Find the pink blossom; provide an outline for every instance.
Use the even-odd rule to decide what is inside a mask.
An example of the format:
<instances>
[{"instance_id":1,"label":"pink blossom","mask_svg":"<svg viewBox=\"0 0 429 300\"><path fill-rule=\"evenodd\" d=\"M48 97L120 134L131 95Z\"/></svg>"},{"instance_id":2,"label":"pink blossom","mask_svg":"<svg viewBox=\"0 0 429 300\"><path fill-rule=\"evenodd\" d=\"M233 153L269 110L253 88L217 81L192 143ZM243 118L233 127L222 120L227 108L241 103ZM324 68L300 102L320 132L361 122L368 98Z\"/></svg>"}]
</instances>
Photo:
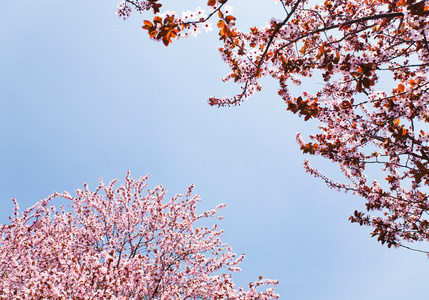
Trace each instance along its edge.
<instances>
[{"instance_id":1,"label":"pink blossom","mask_svg":"<svg viewBox=\"0 0 429 300\"><path fill-rule=\"evenodd\" d=\"M221 298L249 299L245 291L235 289L230 272L238 271L243 255L237 259L229 246L220 240L221 231L215 225L211 228L195 226L195 222L202 218L213 217L224 204L219 205L213 210L200 215L195 212L196 203L200 201L199 195L192 196L193 185L189 188L186 196L178 194L167 202L164 198L167 191L160 185L151 190L147 189L148 176L135 180L128 173L123 184L115 188L117 179L106 185L101 181L93 193L85 183L84 189L76 191L77 197L72 197L69 193L57 194L44 199L25 211L20 218L15 214L9 225L0 225L0 299L7 299L159 299L208 298L216 295ZM277 295L270 288L266 292L252 290L251 294L262 299L278 299ZM53 205L58 198L64 198L70 203L68 208L57 212ZM266 281L268 285L276 285L277 281Z\"/></svg>"}]
</instances>

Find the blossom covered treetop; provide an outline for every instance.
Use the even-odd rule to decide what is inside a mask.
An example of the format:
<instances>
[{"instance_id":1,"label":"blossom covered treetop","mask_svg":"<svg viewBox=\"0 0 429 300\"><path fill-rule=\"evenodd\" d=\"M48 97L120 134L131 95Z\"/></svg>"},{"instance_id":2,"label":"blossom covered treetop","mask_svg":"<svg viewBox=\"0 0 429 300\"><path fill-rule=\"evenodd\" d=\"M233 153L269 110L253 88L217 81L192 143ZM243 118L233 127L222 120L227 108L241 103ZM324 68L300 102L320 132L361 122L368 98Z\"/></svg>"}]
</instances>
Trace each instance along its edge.
<instances>
[{"instance_id":1,"label":"blossom covered treetop","mask_svg":"<svg viewBox=\"0 0 429 300\"><path fill-rule=\"evenodd\" d=\"M10 224L0 224L0 299L174 299L277 299L278 295L270 288L263 292L256 290L263 285L276 285L278 281L262 278L249 285L249 289L235 288L231 273L240 270L238 266L245 255L236 256L228 245L222 242L220 238L222 231L217 229L217 224L210 228L196 224L203 219L214 217L223 204L219 205L213 210L198 214L195 207L200 200L198 195L192 196L193 186L183 195L178 194L169 200L165 200L166 191L161 185L146 191L148 176L135 180L127 174L124 184L115 187L117 179L106 185L100 180L99 186L92 192L86 183L84 189L76 191L77 196L73 197L69 193L55 194L39 202L19 215L19 209L16 200L14 216L10 218ZM53 203L62 197L71 205L56 211Z\"/></svg>"}]
</instances>

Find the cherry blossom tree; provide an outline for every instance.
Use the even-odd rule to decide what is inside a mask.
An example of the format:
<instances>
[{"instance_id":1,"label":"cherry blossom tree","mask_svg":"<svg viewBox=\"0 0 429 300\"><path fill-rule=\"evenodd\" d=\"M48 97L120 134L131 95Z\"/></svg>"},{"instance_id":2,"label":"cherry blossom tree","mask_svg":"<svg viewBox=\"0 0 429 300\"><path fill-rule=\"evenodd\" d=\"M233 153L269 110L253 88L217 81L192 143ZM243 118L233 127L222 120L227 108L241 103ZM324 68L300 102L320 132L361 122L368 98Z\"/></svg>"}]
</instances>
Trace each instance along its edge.
<instances>
[{"instance_id":1,"label":"cherry blossom tree","mask_svg":"<svg viewBox=\"0 0 429 300\"><path fill-rule=\"evenodd\" d=\"M339 183L313 168L306 159L304 165L308 172L325 181L329 187L359 195L365 199L367 212L355 211L350 221L373 227L372 235L389 247L410 247L409 242L429 241L428 198L429 170L429 133L427 127L429 120L428 99L429 41L429 0L332 0L318 1L296 0L274 0L285 16L281 19L271 19L265 27L241 31L236 26L236 19L232 13L232 0L208 0L206 9L199 8L179 14L171 11L160 12L162 0L133 1L125 0L118 6L117 14L125 20L133 10L155 14L153 20L144 20L142 28L147 31L151 39L161 41L167 46L175 39L187 37L210 29L215 21L222 45L219 49L222 59L230 67L230 73L223 77L224 81L232 80L241 85L241 92L231 97L212 97L207 101L210 105L220 107L239 105L262 88L258 81L264 76L270 76L279 82L278 94L285 102L288 110L304 118L318 122L319 131L309 136L310 141L305 141L298 133L297 141L303 153L321 156L335 163L345 176ZM321 83L321 88L315 92L303 91L295 96L288 87L310 81Z\"/></svg>"},{"instance_id":2,"label":"cherry blossom tree","mask_svg":"<svg viewBox=\"0 0 429 300\"><path fill-rule=\"evenodd\" d=\"M231 272L240 270L238 266L244 255L236 256L228 245L220 240L221 231L215 226L209 228L196 224L207 218L214 217L223 204L202 214L196 213L196 203L201 201L198 195L192 196L193 185L188 190L186 195L177 195L165 202L166 191L161 185L146 191L148 176L135 180L128 173L122 186L115 187L116 179L106 186L101 179L99 186L92 192L86 183L83 190L76 190L76 198L66 192L43 199L20 215L18 205L15 200L14 216L10 218L10 224L0 226L0 299L278 299L272 287L263 292L256 290L263 285L277 285L277 280L262 279L250 284L248 290L236 289L232 279ZM56 210L52 203L61 199L68 202L69 206Z\"/></svg>"}]
</instances>

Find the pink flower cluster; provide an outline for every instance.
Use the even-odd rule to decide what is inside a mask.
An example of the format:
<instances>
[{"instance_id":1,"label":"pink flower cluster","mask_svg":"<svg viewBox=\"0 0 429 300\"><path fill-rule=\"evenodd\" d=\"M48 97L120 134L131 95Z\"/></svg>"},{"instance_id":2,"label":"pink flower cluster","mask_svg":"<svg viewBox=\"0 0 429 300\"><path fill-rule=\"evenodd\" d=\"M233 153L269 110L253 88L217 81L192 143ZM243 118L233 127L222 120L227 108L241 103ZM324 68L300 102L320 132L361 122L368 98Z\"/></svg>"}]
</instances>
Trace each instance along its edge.
<instances>
[{"instance_id":1,"label":"pink flower cluster","mask_svg":"<svg viewBox=\"0 0 429 300\"><path fill-rule=\"evenodd\" d=\"M148 176L135 180L128 173L124 184L117 186L115 180L106 185L100 180L99 186L92 192L85 183L83 190L76 190L76 198L66 192L53 195L39 202L19 215L16 200L14 216L8 225L0 225L0 299L214 299L278 299L273 289L258 293L252 288L248 291L235 288L230 272L239 270L238 265L245 255L236 256L228 245L219 240L222 233L215 224L212 228L197 226L198 221L205 218L214 217L223 204L203 214L197 214L196 206L200 199L198 195L192 196L193 185L185 195L177 195L165 201L166 190L160 185L148 191L146 182ZM57 210L53 204L59 198L66 199L71 205ZM275 285L278 281L264 280L267 285Z\"/></svg>"},{"instance_id":2,"label":"pink flower cluster","mask_svg":"<svg viewBox=\"0 0 429 300\"><path fill-rule=\"evenodd\" d=\"M265 27L259 28L255 27L246 32L237 29L227 0L209 0L208 5L212 12L201 21L206 22L211 18L219 16L217 24L222 45L219 49L222 59L230 67L230 73L223 77L224 81L232 80L241 85L241 91L233 97L210 97L208 104L220 107L238 105L261 89L260 78L268 75L279 82L278 93L286 103L288 110L303 117L305 121L313 119L320 123L319 132L310 136L311 143L298 138L299 146L304 153L322 156L337 164L345 179L344 183L333 181L306 164L307 171L325 180L330 187L355 193L365 198L369 215L358 212L349 219L353 222L374 227L373 235L382 243L391 246L405 246L400 242L429 241L429 194L427 190L429 183L429 133L426 126L429 121L429 5L428 1L382 0L359 1L355 0L327 0L315 5L306 0L281 0L279 4L284 12L283 19L271 19ZM168 36L167 45L178 31L177 26L198 34L197 12L186 12L181 18L175 17L171 31L165 30L162 36ZM313 85L320 84L320 89L294 96L289 86L291 82L297 86L306 81ZM152 38L160 38L151 26L147 27ZM188 36L188 32L177 36Z\"/></svg>"}]
</instances>

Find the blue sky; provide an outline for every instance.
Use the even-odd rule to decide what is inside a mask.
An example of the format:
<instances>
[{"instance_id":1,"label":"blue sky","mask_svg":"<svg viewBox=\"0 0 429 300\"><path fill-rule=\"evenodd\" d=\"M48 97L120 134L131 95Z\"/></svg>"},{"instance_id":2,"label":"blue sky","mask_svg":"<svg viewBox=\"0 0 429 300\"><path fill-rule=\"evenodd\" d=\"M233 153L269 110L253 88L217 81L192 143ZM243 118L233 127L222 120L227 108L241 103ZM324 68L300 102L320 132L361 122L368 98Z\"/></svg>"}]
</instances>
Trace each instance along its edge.
<instances>
[{"instance_id":1,"label":"blue sky","mask_svg":"<svg viewBox=\"0 0 429 300\"><path fill-rule=\"evenodd\" d=\"M184 193L192 182L202 198L201 209L211 209L221 202L229 205L220 213L226 218L218 224L225 232L223 239L238 253L246 253L241 272L234 275L236 283L244 286L261 276L281 280L276 289L283 299L293 300L316 299L422 299L427 295L428 261L426 256L401 249L394 250L383 247L368 235L370 230L349 223L348 218L354 210L364 207L361 199L329 190L323 183L304 172L302 162L304 158L295 142L296 132L310 133L316 124L303 121L285 110L286 106L278 96L275 82L263 80L263 90L240 107L220 109L206 105L207 97L232 95L238 91L238 86L222 83L220 79L227 71L216 50L219 45L216 31L176 42L167 48L148 39L147 33L140 29L144 17L134 14L126 23L115 16L116 1L23 1L6 4L0 13L0 193L0 221L5 223L12 210L11 197L15 197L23 209L56 191L75 191L85 182L94 187L101 176L107 181L124 178L127 169L136 177L151 173L150 186L162 184L173 194ZM281 8L268 1L240 0L232 1L239 28L264 24L272 13L281 14ZM328 162L311 158L315 166L335 174L334 166ZM193 9L206 2L186 1L183 10ZM310 86L302 86L295 90L314 88L316 82Z\"/></svg>"}]
</instances>

